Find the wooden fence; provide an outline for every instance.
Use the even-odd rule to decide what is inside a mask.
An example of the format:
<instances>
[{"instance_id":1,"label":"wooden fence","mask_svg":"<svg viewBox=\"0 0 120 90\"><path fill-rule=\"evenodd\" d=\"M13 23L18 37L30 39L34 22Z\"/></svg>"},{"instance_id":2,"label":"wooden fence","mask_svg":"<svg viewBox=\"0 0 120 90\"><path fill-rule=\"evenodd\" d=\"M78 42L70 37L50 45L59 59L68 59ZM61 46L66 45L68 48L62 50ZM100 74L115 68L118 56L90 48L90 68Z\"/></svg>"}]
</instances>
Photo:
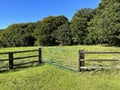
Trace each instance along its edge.
<instances>
[{"instance_id":1,"label":"wooden fence","mask_svg":"<svg viewBox=\"0 0 120 90\"><path fill-rule=\"evenodd\" d=\"M83 50L79 50L79 71L81 72L86 70L88 68L85 66L85 62L100 62L98 61L102 62L100 61L104 62L108 62L106 61L111 62L120 62L120 60L116 59L85 59L85 55L88 54L120 54L120 52L86 52ZM116 66L112 67L89 67L93 69L99 68L103 69L104 68L120 68L118 65L118 67Z\"/></svg>"},{"instance_id":2,"label":"wooden fence","mask_svg":"<svg viewBox=\"0 0 120 90\"><path fill-rule=\"evenodd\" d=\"M42 49L40 48L36 50L30 50L22 51L8 52L0 53L0 55L6 55L4 54L8 55L8 59L0 59L0 62L3 62L8 61L8 65L4 66L0 66L0 70L2 68L7 68L12 69L15 67L13 66L24 65L26 64L38 62L40 65L42 62ZM81 71L81 72L86 70L88 67L85 66L85 62L100 62L98 61L102 62L100 61L105 62L109 61L107 62L114 62L112 61L117 62L115 61L120 62L120 60L114 59L85 59L85 55L88 54L120 54L120 52L86 52L83 50L79 50L79 71ZM27 56L21 57L16 57L18 58L14 57L14 54L19 53L26 53L27 52L38 52L38 55ZM38 57L38 60L34 61L36 60L33 61L25 62L17 64L14 63L15 60L19 60L27 58L33 58L34 57ZM108 67L89 67L93 69L100 68L110 68ZM116 67L118 66L114 67L115 68L120 68L120 67Z\"/></svg>"},{"instance_id":3,"label":"wooden fence","mask_svg":"<svg viewBox=\"0 0 120 90\"><path fill-rule=\"evenodd\" d=\"M0 53L0 55L8 55L8 59L0 59L0 62L3 62L8 61L10 63L6 66L0 66L0 68L7 68L12 69L15 67L13 66L24 65L26 64L38 62L40 65L42 62L42 55L40 54L42 54L41 50L43 49L39 48L38 50L30 50L22 51L8 52ZM20 57L14 58L14 54L19 53L33 52L34 52L37 51L38 53L38 55L34 55L30 56ZM14 64L14 61L17 60L28 58L33 58L34 57L38 57L38 60L35 61L31 61L18 64Z\"/></svg>"}]
</instances>

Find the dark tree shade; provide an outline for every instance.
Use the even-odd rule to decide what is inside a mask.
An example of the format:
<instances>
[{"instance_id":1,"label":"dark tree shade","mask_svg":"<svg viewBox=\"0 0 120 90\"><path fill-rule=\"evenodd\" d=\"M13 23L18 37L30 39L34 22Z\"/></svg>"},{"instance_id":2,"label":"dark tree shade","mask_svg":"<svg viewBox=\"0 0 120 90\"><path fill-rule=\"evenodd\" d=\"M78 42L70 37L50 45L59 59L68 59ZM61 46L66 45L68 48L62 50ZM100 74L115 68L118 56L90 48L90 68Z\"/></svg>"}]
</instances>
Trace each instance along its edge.
<instances>
[{"instance_id":1,"label":"dark tree shade","mask_svg":"<svg viewBox=\"0 0 120 90\"><path fill-rule=\"evenodd\" d=\"M58 27L58 29L54 31L53 36L58 44L61 45L70 45L71 43L72 37L71 39L71 34L69 24L68 22L62 25L63 26Z\"/></svg>"}]
</instances>

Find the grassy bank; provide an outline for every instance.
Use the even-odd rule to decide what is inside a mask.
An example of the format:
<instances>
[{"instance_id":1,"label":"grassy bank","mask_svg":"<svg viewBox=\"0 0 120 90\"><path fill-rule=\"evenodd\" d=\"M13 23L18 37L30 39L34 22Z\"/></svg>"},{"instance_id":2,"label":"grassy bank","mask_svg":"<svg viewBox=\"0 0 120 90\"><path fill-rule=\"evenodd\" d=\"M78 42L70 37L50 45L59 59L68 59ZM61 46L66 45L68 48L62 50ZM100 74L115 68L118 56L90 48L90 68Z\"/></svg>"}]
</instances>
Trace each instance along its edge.
<instances>
[{"instance_id":1,"label":"grassy bank","mask_svg":"<svg viewBox=\"0 0 120 90\"><path fill-rule=\"evenodd\" d=\"M59 68L54 66L48 65L50 64L46 64L38 67L33 67L25 69L20 69L13 72L4 73L0 74L0 84L1 90L120 90L120 83L119 81L120 79L119 74L120 76L120 71L100 71L96 72L92 71L93 72L87 72L81 73L68 70Z\"/></svg>"}]
</instances>

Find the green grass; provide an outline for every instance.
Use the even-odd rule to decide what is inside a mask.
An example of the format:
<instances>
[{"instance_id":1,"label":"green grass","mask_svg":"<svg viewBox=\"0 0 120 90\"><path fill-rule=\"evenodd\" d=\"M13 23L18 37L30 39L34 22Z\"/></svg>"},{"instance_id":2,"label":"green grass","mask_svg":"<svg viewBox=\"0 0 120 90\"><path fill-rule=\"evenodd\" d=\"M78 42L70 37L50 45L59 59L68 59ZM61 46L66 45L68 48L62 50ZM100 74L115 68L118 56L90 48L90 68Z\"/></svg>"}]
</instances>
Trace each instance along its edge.
<instances>
[{"instance_id":1,"label":"green grass","mask_svg":"<svg viewBox=\"0 0 120 90\"><path fill-rule=\"evenodd\" d=\"M0 75L0 90L120 90L120 70L115 69L109 70L98 70L86 72L80 73L82 72L77 72L78 66L78 50L82 50L83 49L86 51L120 51L120 49L119 47L115 47L97 46L62 46L58 47L41 47L43 48L42 51L43 61L47 61L41 65L34 65L33 67L25 68L20 68L13 70L12 70L5 72L1 72ZM40 47L20 47L18 48L1 48L0 51L1 52L15 51L26 50L36 49ZM108 58L115 59L113 58L119 59L120 55L101 55L103 56L97 55L93 56L93 55L88 56L87 54L86 58ZM38 54L36 53L27 53L23 54L19 54L14 56L17 57L25 55L29 55ZM7 58L7 56L1 56L0 54L0 58ZM87 65L93 65L88 63L87 63ZM107 63L110 65L112 64ZM35 59L30 59L33 60Z\"/></svg>"}]
</instances>

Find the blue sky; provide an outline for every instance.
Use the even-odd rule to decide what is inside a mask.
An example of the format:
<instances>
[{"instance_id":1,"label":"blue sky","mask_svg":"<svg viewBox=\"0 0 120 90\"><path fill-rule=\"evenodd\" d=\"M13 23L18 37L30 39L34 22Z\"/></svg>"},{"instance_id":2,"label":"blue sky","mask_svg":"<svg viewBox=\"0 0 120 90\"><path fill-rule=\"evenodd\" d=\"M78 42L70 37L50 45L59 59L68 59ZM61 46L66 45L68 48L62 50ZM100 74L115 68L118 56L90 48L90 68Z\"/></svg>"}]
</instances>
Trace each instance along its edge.
<instances>
[{"instance_id":1,"label":"blue sky","mask_svg":"<svg viewBox=\"0 0 120 90\"><path fill-rule=\"evenodd\" d=\"M0 0L0 29L6 28L7 27L12 24L17 23L18 23L35 22L40 20L46 17L51 15L52 16L64 15L70 20L74 14L76 12L82 8L88 7L91 8L95 8L99 5L97 4L102 0Z\"/></svg>"}]
</instances>

